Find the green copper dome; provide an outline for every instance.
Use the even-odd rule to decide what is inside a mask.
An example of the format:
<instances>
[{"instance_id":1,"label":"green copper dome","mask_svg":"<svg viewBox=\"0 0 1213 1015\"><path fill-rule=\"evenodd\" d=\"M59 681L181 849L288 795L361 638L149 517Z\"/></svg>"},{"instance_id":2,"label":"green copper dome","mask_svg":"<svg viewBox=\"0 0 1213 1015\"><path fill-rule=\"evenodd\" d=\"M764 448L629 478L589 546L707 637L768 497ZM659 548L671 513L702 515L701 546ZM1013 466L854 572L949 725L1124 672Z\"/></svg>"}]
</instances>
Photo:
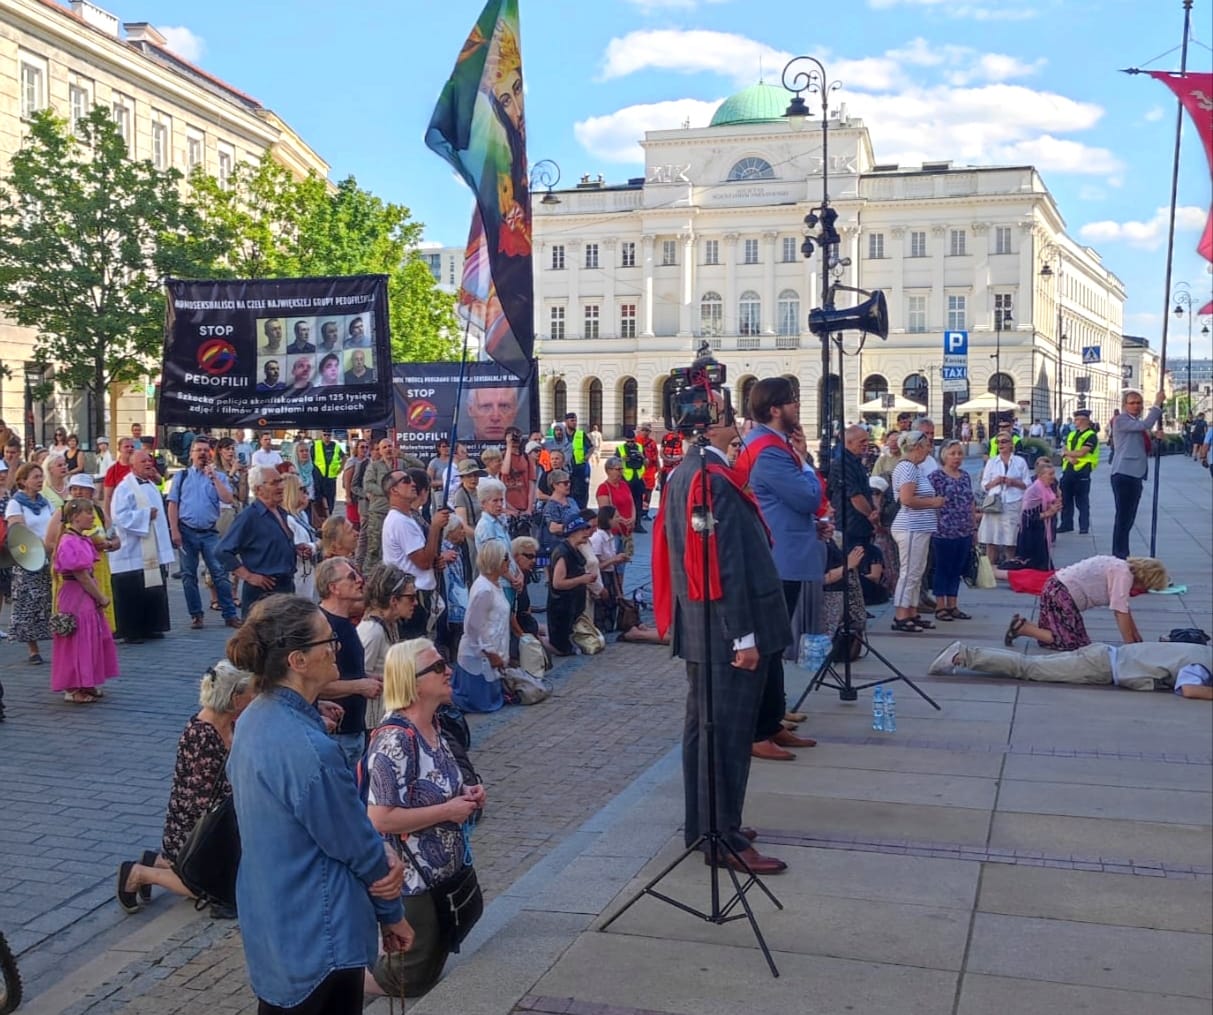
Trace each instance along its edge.
<instances>
[{"instance_id":1,"label":"green copper dome","mask_svg":"<svg viewBox=\"0 0 1213 1015\"><path fill-rule=\"evenodd\" d=\"M792 95L782 87L760 83L751 86L725 100L714 113L709 126L718 126L777 122L783 120Z\"/></svg>"}]
</instances>

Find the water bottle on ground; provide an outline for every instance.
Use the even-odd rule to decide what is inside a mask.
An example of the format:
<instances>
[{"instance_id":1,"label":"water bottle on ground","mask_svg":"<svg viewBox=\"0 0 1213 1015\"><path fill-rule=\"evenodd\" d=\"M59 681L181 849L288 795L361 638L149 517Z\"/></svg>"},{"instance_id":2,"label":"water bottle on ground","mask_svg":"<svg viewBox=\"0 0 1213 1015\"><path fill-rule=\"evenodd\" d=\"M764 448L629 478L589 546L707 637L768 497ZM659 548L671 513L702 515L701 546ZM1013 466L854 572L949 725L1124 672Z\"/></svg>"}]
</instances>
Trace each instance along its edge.
<instances>
[{"instance_id":1,"label":"water bottle on ground","mask_svg":"<svg viewBox=\"0 0 1213 1015\"><path fill-rule=\"evenodd\" d=\"M884 732L889 733L896 732L896 708L894 694L893 690L890 688L886 690L884 697L884 705L883 728Z\"/></svg>"},{"instance_id":2,"label":"water bottle on ground","mask_svg":"<svg viewBox=\"0 0 1213 1015\"><path fill-rule=\"evenodd\" d=\"M878 686L874 690L872 702L872 729L876 731L884 731L884 716L883 691L882 687Z\"/></svg>"}]
</instances>

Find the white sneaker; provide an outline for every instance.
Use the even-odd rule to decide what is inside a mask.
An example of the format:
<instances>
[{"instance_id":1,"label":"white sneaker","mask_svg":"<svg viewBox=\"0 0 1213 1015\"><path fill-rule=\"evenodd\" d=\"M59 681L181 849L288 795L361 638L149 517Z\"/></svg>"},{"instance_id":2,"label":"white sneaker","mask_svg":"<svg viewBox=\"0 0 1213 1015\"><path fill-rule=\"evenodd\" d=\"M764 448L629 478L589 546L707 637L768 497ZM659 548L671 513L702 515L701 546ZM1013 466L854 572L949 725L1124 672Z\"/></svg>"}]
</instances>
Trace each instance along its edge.
<instances>
[{"instance_id":1,"label":"white sneaker","mask_svg":"<svg viewBox=\"0 0 1213 1015\"><path fill-rule=\"evenodd\" d=\"M962 643L958 640L952 642L940 652L930 664L927 671L929 675L948 675L953 673L956 665L954 661L957 656L963 649Z\"/></svg>"}]
</instances>

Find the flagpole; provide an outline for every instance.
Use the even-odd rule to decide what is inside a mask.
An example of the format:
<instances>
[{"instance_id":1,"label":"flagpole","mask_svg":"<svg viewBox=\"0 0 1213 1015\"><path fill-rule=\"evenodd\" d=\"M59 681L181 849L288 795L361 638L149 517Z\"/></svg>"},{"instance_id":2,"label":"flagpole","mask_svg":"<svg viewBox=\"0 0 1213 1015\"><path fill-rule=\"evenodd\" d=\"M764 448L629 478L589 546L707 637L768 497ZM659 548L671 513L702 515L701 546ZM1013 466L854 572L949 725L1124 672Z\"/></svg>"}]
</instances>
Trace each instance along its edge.
<instances>
[{"instance_id":1,"label":"flagpole","mask_svg":"<svg viewBox=\"0 0 1213 1015\"><path fill-rule=\"evenodd\" d=\"M1173 155L1168 239L1164 287L1164 309L1162 320L1160 386L1165 387L1165 377L1170 311L1178 186L1183 120L1185 112L1184 106L1177 96L1177 114ZM1161 447L1158 447L1155 457L1150 534L1150 557L1156 557L1160 481ZM1193 0L1183 0L1184 16L1183 33L1181 49L1180 74L1186 72L1191 14Z\"/></svg>"},{"instance_id":2,"label":"flagpole","mask_svg":"<svg viewBox=\"0 0 1213 1015\"><path fill-rule=\"evenodd\" d=\"M456 396L449 442L448 460L442 497L442 506L448 509L451 487L451 477L454 466L454 454L456 446L456 438L460 413L468 355L471 320L470 312L465 319L465 328L460 373L458 378Z\"/></svg>"}]
</instances>

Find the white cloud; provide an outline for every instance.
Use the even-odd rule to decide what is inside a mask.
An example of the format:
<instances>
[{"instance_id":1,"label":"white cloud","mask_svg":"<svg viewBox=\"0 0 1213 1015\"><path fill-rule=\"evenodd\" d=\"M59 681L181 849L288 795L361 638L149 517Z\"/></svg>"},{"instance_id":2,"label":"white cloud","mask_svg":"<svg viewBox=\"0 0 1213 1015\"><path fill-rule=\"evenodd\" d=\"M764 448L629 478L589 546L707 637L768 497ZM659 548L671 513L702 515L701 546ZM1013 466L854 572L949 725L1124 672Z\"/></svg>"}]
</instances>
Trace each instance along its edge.
<instances>
[{"instance_id":1,"label":"white cloud","mask_svg":"<svg viewBox=\"0 0 1213 1015\"><path fill-rule=\"evenodd\" d=\"M717 4L729 2L729 0L626 0L633 6L639 9L643 14L650 15L672 10L693 10L705 4Z\"/></svg>"},{"instance_id":2,"label":"white cloud","mask_svg":"<svg viewBox=\"0 0 1213 1015\"><path fill-rule=\"evenodd\" d=\"M578 141L586 150L602 159L615 162L642 163L644 156L638 141L646 131L677 128L688 119L692 127L706 127L721 100L704 101L692 99L680 99L648 104L633 105L604 116L591 117L574 124L574 134Z\"/></svg>"},{"instance_id":3,"label":"white cloud","mask_svg":"<svg viewBox=\"0 0 1213 1015\"><path fill-rule=\"evenodd\" d=\"M185 26L158 26L157 30L165 38L168 49L175 54L192 63L199 63L205 52L205 40Z\"/></svg>"},{"instance_id":4,"label":"white cloud","mask_svg":"<svg viewBox=\"0 0 1213 1015\"><path fill-rule=\"evenodd\" d=\"M1143 115L1146 122L1156 122L1162 120L1165 114L1164 109L1160 106L1153 106Z\"/></svg>"},{"instance_id":5,"label":"white cloud","mask_svg":"<svg viewBox=\"0 0 1213 1015\"><path fill-rule=\"evenodd\" d=\"M1098 242L1120 241L1145 250L1156 250L1166 241L1169 219L1169 207L1159 207L1149 221L1132 221L1120 222L1105 220L1085 224L1079 230L1079 234L1085 239ZM1176 231L1198 231L1204 227L1208 210L1192 206L1179 206L1176 211Z\"/></svg>"},{"instance_id":6,"label":"white cloud","mask_svg":"<svg viewBox=\"0 0 1213 1015\"><path fill-rule=\"evenodd\" d=\"M601 78L608 80L651 69L690 73L708 71L722 74L744 84L758 81L760 71L777 74L791 58L790 54L737 34L703 30L668 30L634 31L625 36L611 39L607 46Z\"/></svg>"},{"instance_id":7,"label":"white cloud","mask_svg":"<svg viewBox=\"0 0 1213 1015\"><path fill-rule=\"evenodd\" d=\"M967 19L979 21L1013 21L1033 19L1039 15L1034 8L999 4L994 6L961 3L954 0L868 0L868 7L879 10L885 10L900 6L924 9L929 13L935 13L951 19Z\"/></svg>"}]
</instances>

